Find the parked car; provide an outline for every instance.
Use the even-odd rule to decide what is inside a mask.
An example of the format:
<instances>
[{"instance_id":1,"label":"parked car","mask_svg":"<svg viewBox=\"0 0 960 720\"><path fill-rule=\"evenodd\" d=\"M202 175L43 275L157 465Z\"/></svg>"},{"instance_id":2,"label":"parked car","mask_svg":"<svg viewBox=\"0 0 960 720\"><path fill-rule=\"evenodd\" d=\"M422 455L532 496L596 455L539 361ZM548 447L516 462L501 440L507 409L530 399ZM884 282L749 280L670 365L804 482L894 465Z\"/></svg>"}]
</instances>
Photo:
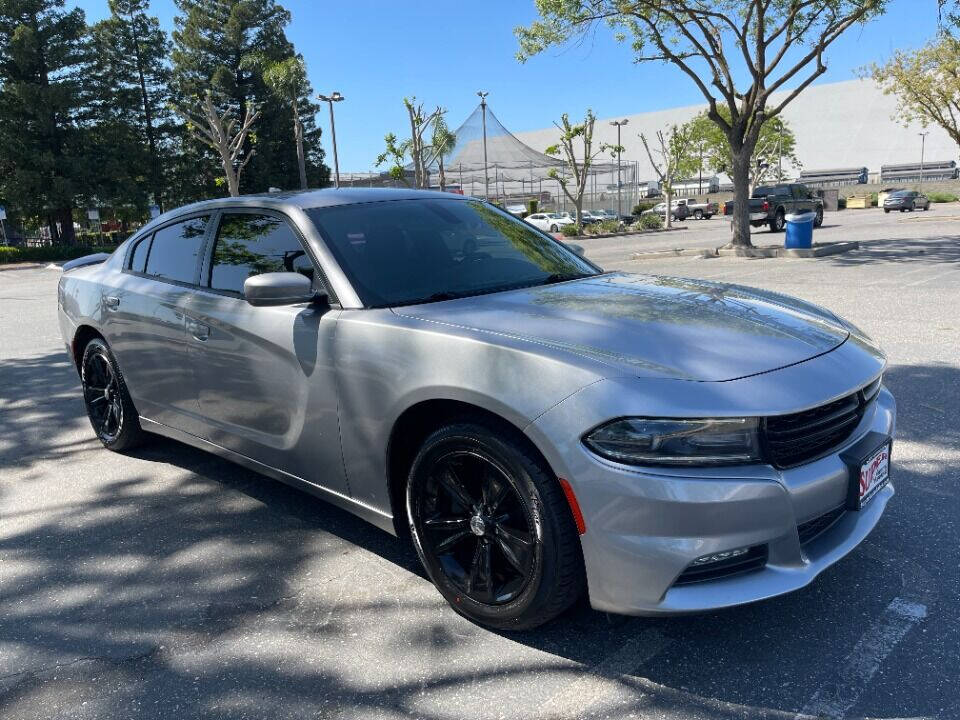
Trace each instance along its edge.
<instances>
[{"instance_id":1,"label":"parked car","mask_svg":"<svg viewBox=\"0 0 960 720\"><path fill-rule=\"evenodd\" d=\"M753 227L768 225L771 232L784 231L787 214L810 211L815 213L814 226L820 227L823 220L823 200L803 184L782 184L771 186L759 186L755 188L749 201L750 222ZM734 200L729 200L724 207L724 216L733 215Z\"/></svg>"},{"instance_id":2,"label":"parked car","mask_svg":"<svg viewBox=\"0 0 960 720\"><path fill-rule=\"evenodd\" d=\"M694 200L686 200L686 205L690 216L697 220L704 219L709 219L719 212L719 204L706 200L702 202L698 202Z\"/></svg>"},{"instance_id":3,"label":"parked car","mask_svg":"<svg viewBox=\"0 0 960 720\"><path fill-rule=\"evenodd\" d=\"M797 299L726 283L604 272L554 239L490 204L456 194L405 190L351 189L222 198L171 210L149 223L110 254L65 264L58 288L58 320L95 435L107 449L126 452L154 433L179 440L314 494L412 542L427 575L459 614L494 628L527 629L557 616L585 592L596 609L627 614L687 613L747 603L800 589L856 547L873 530L895 490L887 481L896 403L882 384L885 356L865 334L828 310Z\"/></svg>"},{"instance_id":4,"label":"parked car","mask_svg":"<svg viewBox=\"0 0 960 720\"><path fill-rule=\"evenodd\" d=\"M527 207L523 204L509 204L505 206L505 210L512 215L519 218L523 218L527 212Z\"/></svg>"},{"instance_id":5,"label":"parked car","mask_svg":"<svg viewBox=\"0 0 960 720\"><path fill-rule=\"evenodd\" d=\"M581 223L584 225L588 225L600 223L607 219L604 215L595 211L587 210L583 210L581 213Z\"/></svg>"},{"instance_id":6,"label":"parked car","mask_svg":"<svg viewBox=\"0 0 960 720\"><path fill-rule=\"evenodd\" d=\"M883 203L883 208L886 213L896 210L903 212L921 209L925 211L929 210L930 204L929 198L920 192L909 190L901 190L889 194L885 199Z\"/></svg>"},{"instance_id":7,"label":"parked car","mask_svg":"<svg viewBox=\"0 0 960 720\"><path fill-rule=\"evenodd\" d=\"M678 201L671 201L672 210L671 215L674 220L685 220L691 214L685 200ZM641 215L656 214L665 219L666 215L666 202L662 202L649 209L642 212Z\"/></svg>"},{"instance_id":8,"label":"parked car","mask_svg":"<svg viewBox=\"0 0 960 720\"><path fill-rule=\"evenodd\" d=\"M558 213L536 213L525 217L526 221L541 230L555 233L560 231L561 227L565 225L571 225L575 223L569 216L565 216Z\"/></svg>"}]
</instances>

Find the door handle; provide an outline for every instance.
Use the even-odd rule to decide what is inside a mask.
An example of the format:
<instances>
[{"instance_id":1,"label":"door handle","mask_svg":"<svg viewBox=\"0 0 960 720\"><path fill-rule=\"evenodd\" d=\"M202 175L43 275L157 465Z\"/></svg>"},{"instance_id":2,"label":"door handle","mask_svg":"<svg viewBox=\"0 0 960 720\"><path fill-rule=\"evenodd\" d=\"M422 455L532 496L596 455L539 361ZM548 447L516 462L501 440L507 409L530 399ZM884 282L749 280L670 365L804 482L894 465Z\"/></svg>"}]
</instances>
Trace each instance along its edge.
<instances>
[{"instance_id":1,"label":"door handle","mask_svg":"<svg viewBox=\"0 0 960 720\"><path fill-rule=\"evenodd\" d=\"M208 339L210 330L209 326L189 318L186 319L186 328L196 340L205 341Z\"/></svg>"},{"instance_id":2,"label":"door handle","mask_svg":"<svg viewBox=\"0 0 960 720\"><path fill-rule=\"evenodd\" d=\"M120 304L120 298L116 296L104 296L104 303L108 309L117 309Z\"/></svg>"}]
</instances>

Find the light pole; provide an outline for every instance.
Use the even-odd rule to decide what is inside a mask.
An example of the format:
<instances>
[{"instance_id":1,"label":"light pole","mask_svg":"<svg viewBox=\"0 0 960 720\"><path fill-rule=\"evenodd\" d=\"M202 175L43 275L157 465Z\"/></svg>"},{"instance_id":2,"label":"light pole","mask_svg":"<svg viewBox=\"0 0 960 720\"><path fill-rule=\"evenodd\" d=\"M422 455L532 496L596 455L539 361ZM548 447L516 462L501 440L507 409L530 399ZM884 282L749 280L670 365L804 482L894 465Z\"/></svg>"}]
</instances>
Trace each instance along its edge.
<instances>
[{"instance_id":1,"label":"light pole","mask_svg":"<svg viewBox=\"0 0 960 720\"><path fill-rule=\"evenodd\" d=\"M929 134L929 131L925 131L917 134L922 137L921 151L920 174L920 180L918 189L922 190L922 186L924 173L924 163L925 141L926 136Z\"/></svg>"},{"instance_id":2,"label":"light pole","mask_svg":"<svg viewBox=\"0 0 960 720\"><path fill-rule=\"evenodd\" d=\"M609 125L616 126L617 130L617 178L618 200L618 223L621 216L622 218L622 192L621 169L621 156L622 152L621 139L621 127L629 123L627 118L621 121L611 121Z\"/></svg>"},{"instance_id":3,"label":"light pole","mask_svg":"<svg viewBox=\"0 0 960 720\"><path fill-rule=\"evenodd\" d=\"M318 99L328 103L330 115L331 131L334 158L335 172L335 187L340 188L339 170L335 128L333 103L342 101L346 98L337 91L335 91L330 95L318 94Z\"/></svg>"},{"instance_id":4,"label":"light pole","mask_svg":"<svg viewBox=\"0 0 960 720\"><path fill-rule=\"evenodd\" d=\"M484 91L478 91L477 94L481 99L482 119L483 145L484 167L485 191L485 200L489 201L489 179L488 172L487 149L486 124L486 104L485 99L490 92Z\"/></svg>"}]
</instances>

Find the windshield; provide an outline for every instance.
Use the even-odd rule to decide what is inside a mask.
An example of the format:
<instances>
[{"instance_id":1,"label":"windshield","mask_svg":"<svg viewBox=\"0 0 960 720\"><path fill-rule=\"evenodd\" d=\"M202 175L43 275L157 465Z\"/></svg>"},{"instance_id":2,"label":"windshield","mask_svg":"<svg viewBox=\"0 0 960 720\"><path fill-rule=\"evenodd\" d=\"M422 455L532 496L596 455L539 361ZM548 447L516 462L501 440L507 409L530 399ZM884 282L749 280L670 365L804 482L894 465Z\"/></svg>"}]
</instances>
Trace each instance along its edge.
<instances>
[{"instance_id":1,"label":"windshield","mask_svg":"<svg viewBox=\"0 0 960 720\"><path fill-rule=\"evenodd\" d=\"M307 212L364 304L369 307L385 307L449 299L577 278L600 273L597 268L556 241L545 236L529 225L483 202L440 199L415 199L348 205L311 209Z\"/></svg>"}]
</instances>

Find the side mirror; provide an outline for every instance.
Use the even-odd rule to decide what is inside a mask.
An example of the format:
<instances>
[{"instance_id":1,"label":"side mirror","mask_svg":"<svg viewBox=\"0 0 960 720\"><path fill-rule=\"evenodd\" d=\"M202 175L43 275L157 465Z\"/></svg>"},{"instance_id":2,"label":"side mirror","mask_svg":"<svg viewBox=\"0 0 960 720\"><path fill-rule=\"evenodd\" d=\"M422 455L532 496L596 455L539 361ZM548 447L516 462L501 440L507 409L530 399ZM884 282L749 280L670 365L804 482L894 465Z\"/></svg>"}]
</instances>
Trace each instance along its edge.
<instances>
[{"instance_id":1,"label":"side mirror","mask_svg":"<svg viewBox=\"0 0 960 720\"><path fill-rule=\"evenodd\" d=\"M247 302L254 306L288 305L311 302L317 298L317 294L313 289L311 280L303 274L294 272L271 272L252 276L247 278L244 283L244 296Z\"/></svg>"}]
</instances>

